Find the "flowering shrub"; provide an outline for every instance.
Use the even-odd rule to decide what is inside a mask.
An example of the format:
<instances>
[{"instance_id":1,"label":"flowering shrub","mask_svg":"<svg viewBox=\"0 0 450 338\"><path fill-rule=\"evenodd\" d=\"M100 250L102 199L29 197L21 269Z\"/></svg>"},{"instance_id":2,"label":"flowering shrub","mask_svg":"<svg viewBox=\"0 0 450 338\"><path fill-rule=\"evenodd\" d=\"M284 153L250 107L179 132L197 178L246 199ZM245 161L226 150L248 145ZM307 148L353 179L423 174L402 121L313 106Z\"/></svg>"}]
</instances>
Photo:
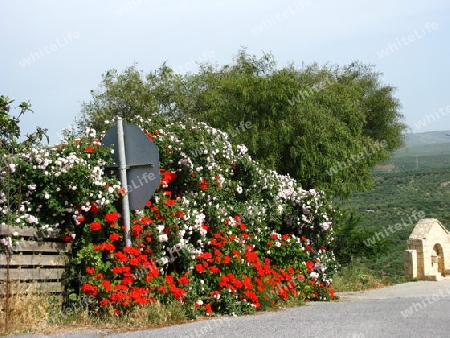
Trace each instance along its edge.
<instances>
[{"instance_id":1,"label":"flowering shrub","mask_svg":"<svg viewBox=\"0 0 450 338\"><path fill-rule=\"evenodd\" d=\"M144 209L132 212L132 247L124 247L124 228L120 213L120 196L126 192L106 167L111 149L100 146L95 130L87 130L86 135L78 139L69 138L59 146L33 149L19 155L20 163L10 173L17 184L23 186L24 195L16 210L8 210L4 195L0 195L0 222L5 222L5 214L13 211L16 224L32 225L42 230L61 229L66 242L74 238L70 280L71 298L87 295L96 299L92 306L119 314L131 308L153 302L179 302L191 315L221 313L246 313L273 306L287 300L327 300L335 297L331 283L335 265L333 254L329 249L333 241L332 225L333 209L323 193L314 190L304 191L293 179L262 168L249 156L244 145L232 146L226 133L195 121L169 122L156 115L150 121L137 117L135 121L160 148L161 185Z\"/></svg>"}]
</instances>

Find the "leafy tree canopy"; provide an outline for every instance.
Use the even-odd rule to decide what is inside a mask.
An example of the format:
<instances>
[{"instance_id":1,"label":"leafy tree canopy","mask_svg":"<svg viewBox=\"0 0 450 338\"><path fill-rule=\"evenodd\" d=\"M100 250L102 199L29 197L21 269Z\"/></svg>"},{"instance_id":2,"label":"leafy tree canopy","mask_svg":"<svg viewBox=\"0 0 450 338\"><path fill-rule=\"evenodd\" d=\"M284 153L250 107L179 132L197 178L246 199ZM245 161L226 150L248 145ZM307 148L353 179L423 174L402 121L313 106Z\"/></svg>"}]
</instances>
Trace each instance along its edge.
<instances>
[{"instance_id":1,"label":"leafy tree canopy","mask_svg":"<svg viewBox=\"0 0 450 338\"><path fill-rule=\"evenodd\" d=\"M391 153L403 145L402 134L406 128L400 111L401 105L394 96L395 88L381 83L379 72L374 71L373 67L356 62L343 66L310 64L298 68L292 64L279 69L272 54L265 54L259 58L241 49L230 65L216 66L203 62L196 73L176 74L165 62L159 69L146 75L136 69L135 65L120 73L113 69L105 73L99 90L92 91L93 101L83 104L81 119L77 122L80 127L90 126L99 129L104 128L104 121L119 115L126 119L136 115L147 116L156 111L169 118L182 119L192 117L228 132L232 142L245 144L254 158L282 174L289 174L300 182L304 188L319 188L341 196L347 196L356 190L365 190L373 186L371 171L375 165L388 159Z\"/></svg>"}]
</instances>

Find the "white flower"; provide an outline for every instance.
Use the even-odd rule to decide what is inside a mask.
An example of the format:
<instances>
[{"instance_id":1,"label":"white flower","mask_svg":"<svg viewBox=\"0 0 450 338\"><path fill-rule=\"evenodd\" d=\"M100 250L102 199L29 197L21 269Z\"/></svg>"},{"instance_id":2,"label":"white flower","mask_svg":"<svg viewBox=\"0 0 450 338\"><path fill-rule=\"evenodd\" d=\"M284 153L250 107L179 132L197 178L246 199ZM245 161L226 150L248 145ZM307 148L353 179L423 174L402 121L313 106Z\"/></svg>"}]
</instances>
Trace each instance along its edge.
<instances>
[{"instance_id":1,"label":"white flower","mask_svg":"<svg viewBox=\"0 0 450 338\"><path fill-rule=\"evenodd\" d=\"M320 225L324 231L328 230L328 229L330 226L331 222L324 222L320 224Z\"/></svg>"},{"instance_id":2,"label":"white flower","mask_svg":"<svg viewBox=\"0 0 450 338\"><path fill-rule=\"evenodd\" d=\"M283 206L282 205L278 205L277 208L279 214L282 214L283 210Z\"/></svg>"},{"instance_id":3,"label":"white flower","mask_svg":"<svg viewBox=\"0 0 450 338\"><path fill-rule=\"evenodd\" d=\"M242 144L243 145L237 145L237 149L240 153L241 154L243 155L247 153L248 151L248 150L246 146Z\"/></svg>"},{"instance_id":4,"label":"white flower","mask_svg":"<svg viewBox=\"0 0 450 338\"><path fill-rule=\"evenodd\" d=\"M51 196L47 193L46 192L44 196L45 198L46 199L48 200L50 197Z\"/></svg>"},{"instance_id":5,"label":"white flower","mask_svg":"<svg viewBox=\"0 0 450 338\"><path fill-rule=\"evenodd\" d=\"M241 194L243 191L242 187L238 186L236 189L237 193Z\"/></svg>"},{"instance_id":6,"label":"white flower","mask_svg":"<svg viewBox=\"0 0 450 338\"><path fill-rule=\"evenodd\" d=\"M166 242L168 241L168 237L167 234L161 234L163 235L159 235L159 242Z\"/></svg>"},{"instance_id":7,"label":"white flower","mask_svg":"<svg viewBox=\"0 0 450 338\"><path fill-rule=\"evenodd\" d=\"M14 173L16 170L16 164L10 164L8 165L11 172Z\"/></svg>"},{"instance_id":8,"label":"white flower","mask_svg":"<svg viewBox=\"0 0 450 338\"><path fill-rule=\"evenodd\" d=\"M310 273L310 278L318 278L319 277L319 273L313 271L313 272Z\"/></svg>"},{"instance_id":9,"label":"white flower","mask_svg":"<svg viewBox=\"0 0 450 338\"><path fill-rule=\"evenodd\" d=\"M157 261L160 265L164 265L168 263L169 261L167 257L162 257ZM161 271L163 271L162 269Z\"/></svg>"},{"instance_id":10,"label":"white flower","mask_svg":"<svg viewBox=\"0 0 450 338\"><path fill-rule=\"evenodd\" d=\"M28 185L28 189L31 190L35 190L36 188L36 184L30 184L32 185Z\"/></svg>"}]
</instances>

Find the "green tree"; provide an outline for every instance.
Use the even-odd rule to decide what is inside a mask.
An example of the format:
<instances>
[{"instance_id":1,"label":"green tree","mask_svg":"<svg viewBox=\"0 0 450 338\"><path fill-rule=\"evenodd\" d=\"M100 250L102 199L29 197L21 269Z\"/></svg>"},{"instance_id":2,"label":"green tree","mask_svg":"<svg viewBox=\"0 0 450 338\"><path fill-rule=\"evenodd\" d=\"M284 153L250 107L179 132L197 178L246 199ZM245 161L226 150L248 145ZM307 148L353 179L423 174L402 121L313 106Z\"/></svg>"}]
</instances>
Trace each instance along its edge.
<instances>
[{"instance_id":1,"label":"green tree","mask_svg":"<svg viewBox=\"0 0 450 338\"><path fill-rule=\"evenodd\" d=\"M304 188L319 188L341 196L349 196L353 191L370 189L373 184L371 171L376 164L388 159L393 151L402 146L402 133L406 127L402 122L399 102L394 96L395 88L380 83L381 74L374 71L372 67L355 62L345 66L336 66L311 64L297 69L293 64L279 69L272 54L265 54L259 58L241 49L231 64L217 67L204 62L197 73L177 74L165 63L156 71L145 76L133 66L120 75L115 71L109 71L104 75L100 90L93 93L93 101L83 105L80 126L101 127L105 119L110 119L115 116L148 115L156 111L172 118L193 117L228 132L233 143L244 143L254 158L282 174L288 174L300 181Z\"/></svg>"},{"instance_id":2,"label":"green tree","mask_svg":"<svg viewBox=\"0 0 450 338\"><path fill-rule=\"evenodd\" d=\"M24 148L32 146L41 142L44 137L48 140L48 136L46 134L47 130L40 127L37 127L35 132L26 135L24 140L18 140L21 136L20 121L21 116L28 112L33 112L31 109L31 104L28 102L21 102L18 106L20 112L15 116L10 113L11 106L14 101L8 97L0 94L0 154L12 154L21 147Z\"/></svg>"}]
</instances>

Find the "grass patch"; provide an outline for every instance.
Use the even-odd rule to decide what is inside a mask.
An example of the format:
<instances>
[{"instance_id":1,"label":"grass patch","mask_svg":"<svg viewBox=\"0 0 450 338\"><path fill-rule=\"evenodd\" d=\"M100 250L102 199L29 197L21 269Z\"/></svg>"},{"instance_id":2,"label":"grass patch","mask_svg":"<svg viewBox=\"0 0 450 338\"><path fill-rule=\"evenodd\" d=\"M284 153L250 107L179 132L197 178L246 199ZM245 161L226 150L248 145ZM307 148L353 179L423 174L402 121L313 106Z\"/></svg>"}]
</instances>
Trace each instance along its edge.
<instances>
[{"instance_id":1,"label":"grass patch","mask_svg":"<svg viewBox=\"0 0 450 338\"><path fill-rule=\"evenodd\" d=\"M185 311L181 305L177 304L163 304L156 302L133 309L122 316L117 316L111 311L100 314L94 313L86 308L75 311L69 313L62 311L50 315L47 321L48 325L44 333L50 333L79 330L87 330L91 329L115 332L147 329L185 323L187 322Z\"/></svg>"},{"instance_id":2,"label":"grass patch","mask_svg":"<svg viewBox=\"0 0 450 338\"><path fill-rule=\"evenodd\" d=\"M356 262L341 268L336 274L333 279L333 285L337 292L356 291L361 291L371 289L383 288L394 284L394 281L387 275L380 271L371 270L363 264L359 262ZM396 282L400 282L397 279Z\"/></svg>"},{"instance_id":3,"label":"grass patch","mask_svg":"<svg viewBox=\"0 0 450 338\"><path fill-rule=\"evenodd\" d=\"M0 334L15 334L20 333L49 334L80 330L105 330L109 332L117 332L153 328L184 323L188 322L188 315L180 304L176 303L164 305L158 302L145 305L120 316L114 314L112 310L101 314L90 311L87 307L88 302L74 307L65 309L61 307L60 297L49 293L39 292L37 285L30 285L26 293L20 293L23 289L20 284L13 282L10 287L9 312L6 311L6 296L1 294L0 303ZM6 318L8 314L8 323L6 328Z\"/></svg>"},{"instance_id":4,"label":"grass patch","mask_svg":"<svg viewBox=\"0 0 450 338\"><path fill-rule=\"evenodd\" d=\"M47 317L59 307L59 300L54 295L39 292L37 284L30 284L27 289L27 293L23 293L23 284L13 282L10 286L10 296L8 300L8 311L6 303L7 301L5 294L2 294L0 300L0 332L6 334L36 332L42 332L47 326Z\"/></svg>"}]
</instances>

